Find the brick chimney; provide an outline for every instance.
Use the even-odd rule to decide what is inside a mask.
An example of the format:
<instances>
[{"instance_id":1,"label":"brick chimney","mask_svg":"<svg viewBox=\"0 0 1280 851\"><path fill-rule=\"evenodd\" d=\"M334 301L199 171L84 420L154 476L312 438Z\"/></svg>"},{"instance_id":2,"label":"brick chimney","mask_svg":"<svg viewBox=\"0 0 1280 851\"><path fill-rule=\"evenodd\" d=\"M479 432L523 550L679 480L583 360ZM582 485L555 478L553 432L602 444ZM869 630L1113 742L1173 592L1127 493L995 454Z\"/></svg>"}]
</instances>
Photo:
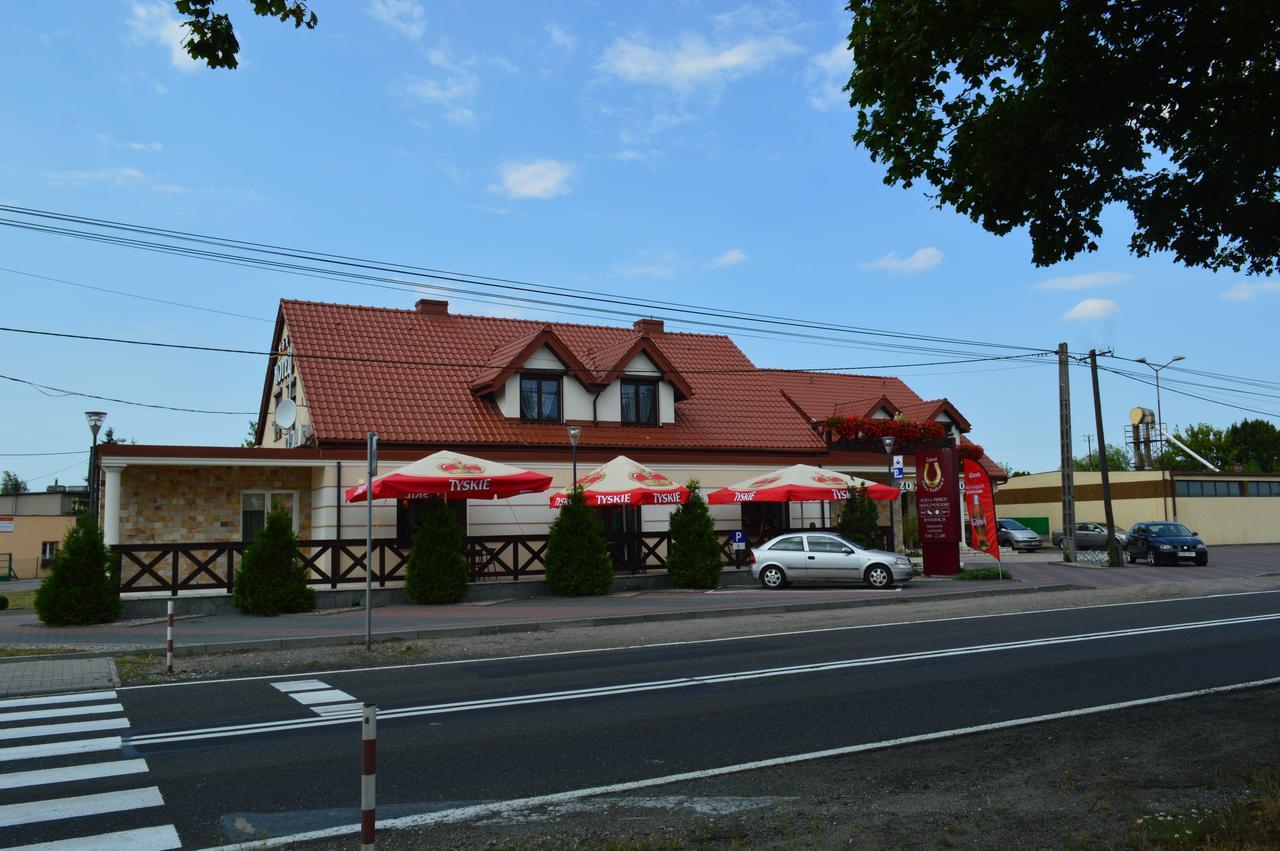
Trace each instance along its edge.
<instances>
[{"instance_id":1,"label":"brick chimney","mask_svg":"<svg viewBox=\"0 0 1280 851\"><path fill-rule=\"evenodd\" d=\"M424 315L447 316L449 315L447 300L424 299L418 299L415 305L417 312Z\"/></svg>"},{"instance_id":2,"label":"brick chimney","mask_svg":"<svg viewBox=\"0 0 1280 851\"><path fill-rule=\"evenodd\" d=\"M656 335L664 333L664 321L659 319L647 318L642 318L636 320L633 324L633 329L643 334Z\"/></svg>"}]
</instances>

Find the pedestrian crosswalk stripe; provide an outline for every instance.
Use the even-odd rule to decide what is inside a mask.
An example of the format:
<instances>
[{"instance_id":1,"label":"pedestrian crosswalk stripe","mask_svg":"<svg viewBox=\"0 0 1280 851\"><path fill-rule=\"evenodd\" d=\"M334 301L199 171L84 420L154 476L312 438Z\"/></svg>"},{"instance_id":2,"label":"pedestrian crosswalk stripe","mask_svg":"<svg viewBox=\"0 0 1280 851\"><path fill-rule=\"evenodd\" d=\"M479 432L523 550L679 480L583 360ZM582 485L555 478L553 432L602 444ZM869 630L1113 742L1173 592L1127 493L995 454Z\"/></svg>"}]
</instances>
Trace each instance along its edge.
<instances>
[{"instance_id":1,"label":"pedestrian crosswalk stripe","mask_svg":"<svg viewBox=\"0 0 1280 851\"><path fill-rule=\"evenodd\" d=\"M169 851L180 848L182 843L172 824L160 826L96 835L22 846L12 851L100 851L104 849L126 848L130 851Z\"/></svg>"},{"instance_id":2,"label":"pedestrian crosswalk stripe","mask_svg":"<svg viewBox=\"0 0 1280 851\"><path fill-rule=\"evenodd\" d=\"M307 705L333 703L341 701L348 702L355 700L349 693L336 689L326 689L327 690L295 693L289 695L302 704Z\"/></svg>"},{"instance_id":3,"label":"pedestrian crosswalk stripe","mask_svg":"<svg viewBox=\"0 0 1280 851\"><path fill-rule=\"evenodd\" d=\"M309 680L303 680L287 681L272 683L272 686L278 690L285 693L329 688L326 684L318 680L313 679Z\"/></svg>"},{"instance_id":4,"label":"pedestrian crosswalk stripe","mask_svg":"<svg viewBox=\"0 0 1280 851\"><path fill-rule=\"evenodd\" d=\"M4 774L0 774L0 790L113 777L148 772L148 767L144 759L131 759L129 760L116 760L80 765L74 765Z\"/></svg>"},{"instance_id":5,"label":"pedestrian crosswalk stripe","mask_svg":"<svg viewBox=\"0 0 1280 851\"><path fill-rule=\"evenodd\" d=\"M40 737L104 730L128 728L130 724L125 717L77 722L6 728L0 729L0 740Z\"/></svg>"},{"instance_id":6,"label":"pedestrian crosswalk stripe","mask_svg":"<svg viewBox=\"0 0 1280 851\"><path fill-rule=\"evenodd\" d=\"M55 695L0 700L0 711L6 711L13 708L51 704L89 702L116 699L116 691L83 692L71 694Z\"/></svg>"},{"instance_id":7,"label":"pedestrian crosswalk stripe","mask_svg":"<svg viewBox=\"0 0 1280 851\"><path fill-rule=\"evenodd\" d=\"M116 750L122 748L122 739L118 736L62 741L42 744L0 748L0 762L62 756L74 754Z\"/></svg>"},{"instance_id":8,"label":"pedestrian crosswalk stripe","mask_svg":"<svg viewBox=\"0 0 1280 851\"><path fill-rule=\"evenodd\" d=\"M123 706L119 703L109 703L85 706L77 706L22 710L17 712L0 713L0 723L25 720L60 717L70 717L81 715L123 713Z\"/></svg>"},{"instance_id":9,"label":"pedestrian crosswalk stripe","mask_svg":"<svg viewBox=\"0 0 1280 851\"><path fill-rule=\"evenodd\" d=\"M358 702L354 702L318 705L311 707L314 711L323 716L327 716L350 713L359 711L363 709L363 704Z\"/></svg>"},{"instance_id":10,"label":"pedestrian crosswalk stripe","mask_svg":"<svg viewBox=\"0 0 1280 851\"><path fill-rule=\"evenodd\" d=\"M28 802L0 806L0 827L3 827L95 815L106 813L162 806L164 802L157 787L152 787Z\"/></svg>"}]
</instances>

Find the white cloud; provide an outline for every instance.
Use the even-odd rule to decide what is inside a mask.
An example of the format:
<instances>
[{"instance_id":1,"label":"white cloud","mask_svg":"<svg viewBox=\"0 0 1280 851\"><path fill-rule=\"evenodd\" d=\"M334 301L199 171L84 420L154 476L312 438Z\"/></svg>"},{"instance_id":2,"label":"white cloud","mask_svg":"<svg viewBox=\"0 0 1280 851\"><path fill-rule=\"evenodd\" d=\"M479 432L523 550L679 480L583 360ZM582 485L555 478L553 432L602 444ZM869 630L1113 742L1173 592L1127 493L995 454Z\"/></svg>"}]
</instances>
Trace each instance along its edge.
<instances>
[{"instance_id":1,"label":"white cloud","mask_svg":"<svg viewBox=\"0 0 1280 851\"><path fill-rule=\"evenodd\" d=\"M902 258L896 252L890 252L873 261L862 264L863 268L879 269L898 274L908 274L921 272L929 270L939 265L944 256L942 251L932 246L927 246L919 249L906 258Z\"/></svg>"},{"instance_id":2,"label":"white cloud","mask_svg":"<svg viewBox=\"0 0 1280 851\"><path fill-rule=\"evenodd\" d=\"M1084 320L1103 319L1111 316L1117 311L1117 303L1109 299L1095 298L1088 298L1081 301L1063 315L1063 320Z\"/></svg>"},{"instance_id":3,"label":"white cloud","mask_svg":"<svg viewBox=\"0 0 1280 851\"><path fill-rule=\"evenodd\" d=\"M1256 282L1243 281L1233 286L1221 294L1221 298L1229 300L1241 301L1250 300L1262 293L1280 292L1280 280L1268 280Z\"/></svg>"},{"instance_id":4,"label":"white cloud","mask_svg":"<svg viewBox=\"0 0 1280 851\"><path fill-rule=\"evenodd\" d=\"M367 11L373 18L412 39L420 39L426 31L426 16L422 5L412 0L373 0Z\"/></svg>"},{"instance_id":5,"label":"white cloud","mask_svg":"<svg viewBox=\"0 0 1280 851\"><path fill-rule=\"evenodd\" d=\"M573 35L556 23L552 22L547 24L545 28L548 35L553 44L565 52L572 52L576 45L576 40Z\"/></svg>"},{"instance_id":6,"label":"white cloud","mask_svg":"<svg viewBox=\"0 0 1280 851\"><path fill-rule=\"evenodd\" d=\"M173 67L186 72L193 72L199 68L198 63L190 57L183 46L189 34L175 13L172 4L133 2L130 7L130 16L127 22L131 33L130 40L135 44L155 43L167 47L170 54L170 61Z\"/></svg>"},{"instance_id":7,"label":"white cloud","mask_svg":"<svg viewBox=\"0 0 1280 851\"><path fill-rule=\"evenodd\" d=\"M1127 273L1111 272L1104 271L1067 276L1055 277L1038 283L1034 286L1039 289L1076 290L1108 287L1131 280L1133 276Z\"/></svg>"},{"instance_id":8,"label":"white cloud","mask_svg":"<svg viewBox=\"0 0 1280 851\"><path fill-rule=\"evenodd\" d=\"M694 34L684 34L677 42L665 45L655 45L637 37L616 39L605 51L597 63L598 69L628 82L668 89L680 95L686 95L700 89L716 92L729 82L761 70L783 56L796 52L799 48L785 39L775 36L744 39L732 44L713 46L702 37Z\"/></svg>"},{"instance_id":9,"label":"white cloud","mask_svg":"<svg viewBox=\"0 0 1280 851\"><path fill-rule=\"evenodd\" d=\"M718 257L711 260L708 264L710 268L721 268L737 264L745 261L749 257L745 252L737 248L733 248Z\"/></svg>"},{"instance_id":10,"label":"white cloud","mask_svg":"<svg viewBox=\"0 0 1280 851\"><path fill-rule=\"evenodd\" d=\"M400 84L400 93L426 103L443 107L446 119L458 124L469 125L475 122L476 116L470 103L479 91L479 78L472 70L453 61L445 49L435 48L427 52L428 62L440 71L439 75L428 77L409 77Z\"/></svg>"},{"instance_id":11,"label":"white cloud","mask_svg":"<svg viewBox=\"0 0 1280 851\"><path fill-rule=\"evenodd\" d=\"M669 279L672 275L672 271L668 267L657 265L637 265L633 266L615 266L613 271L625 277L632 278L638 278Z\"/></svg>"},{"instance_id":12,"label":"white cloud","mask_svg":"<svg viewBox=\"0 0 1280 851\"><path fill-rule=\"evenodd\" d=\"M159 142L143 143L117 140L108 134L104 133L98 133L97 136L98 141L104 144L119 148L140 152L149 153L162 153L164 148L163 144Z\"/></svg>"},{"instance_id":13,"label":"white cloud","mask_svg":"<svg viewBox=\"0 0 1280 851\"><path fill-rule=\"evenodd\" d=\"M546 199L570 192L568 183L575 171L574 166L550 158L532 161L503 163L498 170L502 185L489 186L490 191L503 194L512 199Z\"/></svg>"},{"instance_id":14,"label":"white cloud","mask_svg":"<svg viewBox=\"0 0 1280 851\"><path fill-rule=\"evenodd\" d=\"M848 97L843 90L848 81L853 69L853 61L846 42L841 41L830 49L810 58L805 68L805 81L809 88L808 102L813 108L824 111L848 106Z\"/></svg>"},{"instance_id":15,"label":"white cloud","mask_svg":"<svg viewBox=\"0 0 1280 851\"><path fill-rule=\"evenodd\" d=\"M146 187L158 192L173 193L181 193L189 190L185 187L170 183L159 182L151 174L130 167L83 170L69 170L46 172L44 176L51 185L77 188L92 184L109 184L122 187L131 186Z\"/></svg>"}]
</instances>

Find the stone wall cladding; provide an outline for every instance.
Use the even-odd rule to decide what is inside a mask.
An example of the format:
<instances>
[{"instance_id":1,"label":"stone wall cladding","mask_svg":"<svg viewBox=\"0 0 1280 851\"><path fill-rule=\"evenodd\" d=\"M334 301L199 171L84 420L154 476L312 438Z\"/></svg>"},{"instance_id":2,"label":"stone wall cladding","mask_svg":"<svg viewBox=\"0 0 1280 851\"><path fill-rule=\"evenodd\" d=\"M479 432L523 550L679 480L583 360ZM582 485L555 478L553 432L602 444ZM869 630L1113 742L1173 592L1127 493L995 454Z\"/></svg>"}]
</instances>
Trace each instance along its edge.
<instances>
[{"instance_id":1,"label":"stone wall cladding","mask_svg":"<svg viewBox=\"0 0 1280 851\"><path fill-rule=\"evenodd\" d=\"M120 543L232 542L241 540L241 492L248 490L292 490L299 501L299 538L308 539L311 533L312 469L303 467L132 466L123 469L120 517Z\"/></svg>"}]
</instances>

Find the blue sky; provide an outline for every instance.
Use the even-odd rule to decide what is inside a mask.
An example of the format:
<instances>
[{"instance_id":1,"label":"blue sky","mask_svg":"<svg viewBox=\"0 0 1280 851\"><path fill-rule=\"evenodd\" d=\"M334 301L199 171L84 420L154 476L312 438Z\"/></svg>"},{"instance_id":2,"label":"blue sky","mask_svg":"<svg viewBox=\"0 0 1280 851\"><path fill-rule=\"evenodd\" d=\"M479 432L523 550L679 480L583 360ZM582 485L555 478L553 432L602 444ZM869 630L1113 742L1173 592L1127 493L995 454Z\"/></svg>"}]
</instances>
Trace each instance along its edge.
<instances>
[{"instance_id":1,"label":"blue sky","mask_svg":"<svg viewBox=\"0 0 1280 851\"><path fill-rule=\"evenodd\" d=\"M1125 356L1186 354L1188 368L1273 379L1274 324L1280 305L1280 282L1186 270L1164 256L1140 260L1127 255L1128 215L1109 212L1101 251L1048 270L1032 267L1024 233L997 239L950 211L933 210L921 191L884 187L879 169L850 140L855 118L839 92L851 69L843 45L849 19L839 3L511 3L496 7L431 0L312 0L320 25L310 32L252 17L247 3L225 0L242 46L238 71L212 71L185 58L171 3L123 0L0 4L0 188L5 203L497 276L826 321L1035 346L1112 347ZM279 297L408 307L413 295L151 254L0 228L2 326L265 349ZM180 407L256 412L264 365L253 357L170 352L0 333L0 373L66 389ZM1056 369L1044 364L890 368L926 398L948 396L969 418L990 455L1022 469L1057 466ZM0 380L0 453L72 451L88 443L82 411L102 406L118 433L145 443L238 444L251 417L173 413L52 395ZM858 339L803 342L733 335L758 365L805 369L941 360L914 352L858 348ZM1130 406L1155 404L1150 387L1104 374L1105 427L1117 443ZM35 487L83 477L75 457L0 457ZM1248 414L1165 392L1165 421L1229 423ZM1073 372L1077 455L1094 430L1087 372ZM258 317L246 319L168 306L35 278L31 274ZM455 310L538 317L542 313L451 298ZM1280 411L1280 400L1185 388L1263 410Z\"/></svg>"}]
</instances>

